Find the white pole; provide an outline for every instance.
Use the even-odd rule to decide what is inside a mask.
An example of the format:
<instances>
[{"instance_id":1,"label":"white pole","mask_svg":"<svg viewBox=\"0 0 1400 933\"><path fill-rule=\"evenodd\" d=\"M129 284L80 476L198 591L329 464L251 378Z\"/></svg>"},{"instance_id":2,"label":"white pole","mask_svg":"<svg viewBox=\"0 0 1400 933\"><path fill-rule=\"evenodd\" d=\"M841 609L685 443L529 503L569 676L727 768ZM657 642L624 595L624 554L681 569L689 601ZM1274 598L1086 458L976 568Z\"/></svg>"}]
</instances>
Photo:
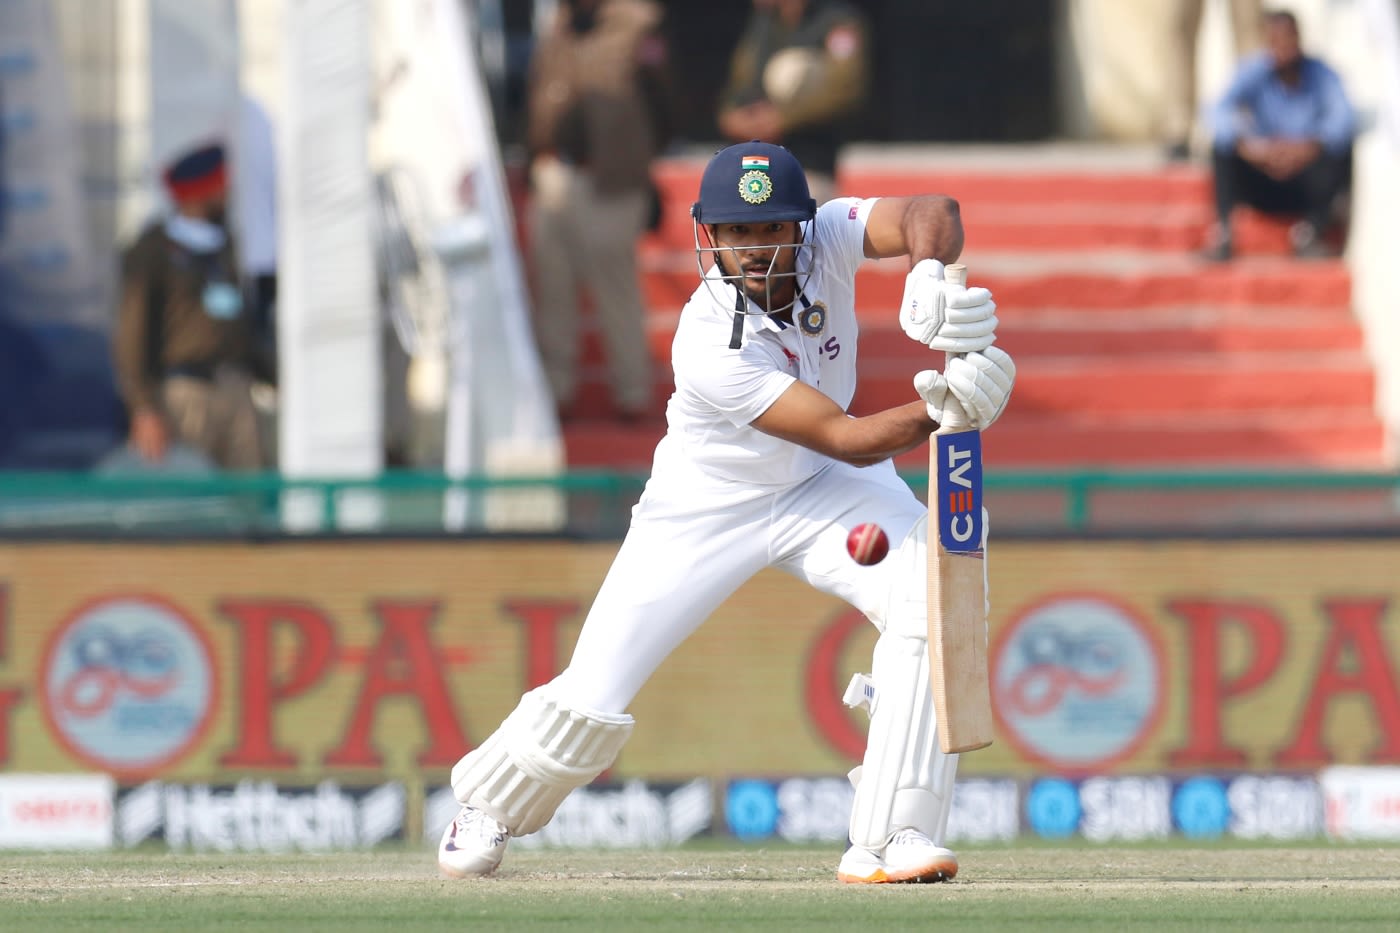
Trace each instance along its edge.
<instances>
[{"instance_id":1,"label":"white pole","mask_svg":"<svg viewBox=\"0 0 1400 933\"><path fill-rule=\"evenodd\" d=\"M383 466L381 329L371 228L373 192L368 153L371 60L369 0L289 0L284 44L285 128L279 135L280 243L278 320L280 431L279 455L283 474L291 478L374 478ZM343 496L334 506L340 528L362 530L378 526L383 503L373 493ZM283 503L284 525L294 531L322 530L323 507L313 496L289 496Z\"/></svg>"}]
</instances>

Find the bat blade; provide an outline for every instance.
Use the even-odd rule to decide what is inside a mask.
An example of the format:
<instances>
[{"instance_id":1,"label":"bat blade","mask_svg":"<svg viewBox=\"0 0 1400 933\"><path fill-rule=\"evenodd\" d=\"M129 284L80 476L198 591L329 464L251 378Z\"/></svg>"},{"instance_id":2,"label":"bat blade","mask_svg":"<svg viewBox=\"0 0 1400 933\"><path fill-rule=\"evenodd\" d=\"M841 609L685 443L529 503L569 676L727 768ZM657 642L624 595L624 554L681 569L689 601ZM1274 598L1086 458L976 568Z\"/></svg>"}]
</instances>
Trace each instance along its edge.
<instances>
[{"instance_id":1,"label":"bat blade","mask_svg":"<svg viewBox=\"0 0 1400 933\"><path fill-rule=\"evenodd\" d=\"M949 417L932 438L930 453L928 580L928 635L931 683L941 749L948 755L984 748L994 741L989 677L983 539L982 453L979 432L970 428L964 419ZM954 264L944 270L949 282L965 284L966 267Z\"/></svg>"}]
</instances>

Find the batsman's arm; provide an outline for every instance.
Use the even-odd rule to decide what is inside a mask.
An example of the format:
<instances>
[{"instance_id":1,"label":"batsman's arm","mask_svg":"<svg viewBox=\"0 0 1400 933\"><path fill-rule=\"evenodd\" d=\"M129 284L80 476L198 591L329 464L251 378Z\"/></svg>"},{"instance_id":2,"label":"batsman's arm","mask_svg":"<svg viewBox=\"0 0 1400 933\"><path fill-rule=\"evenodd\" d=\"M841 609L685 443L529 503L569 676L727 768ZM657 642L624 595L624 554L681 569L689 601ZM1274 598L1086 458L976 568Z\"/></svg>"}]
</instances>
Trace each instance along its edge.
<instances>
[{"instance_id":1,"label":"batsman's arm","mask_svg":"<svg viewBox=\"0 0 1400 933\"><path fill-rule=\"evenodd\" d=\"M889 197L879 199L870 211L865 228L864 252L867 258L886 258L909 256L911 268L923 259L934 258L945 264L953 262L961 255L964 243L964 231L958 201L943 195L921 195L910 197Z\"/></svg>"},{"instance_id":2,"label":"batsman's arm","mask_svg":"<svg viewBox=\"0 0 1400 933\"><path fill-rule=\"evenodd\" d=\"M794 382L766 411L751 423L753 427L768 434L855 466L869 466L914 449L928 441L928 435L939 426L929 416L926 403L917 401L862 417L852 418L827 396L803 382Z\"/></svg>"}]
</instances>

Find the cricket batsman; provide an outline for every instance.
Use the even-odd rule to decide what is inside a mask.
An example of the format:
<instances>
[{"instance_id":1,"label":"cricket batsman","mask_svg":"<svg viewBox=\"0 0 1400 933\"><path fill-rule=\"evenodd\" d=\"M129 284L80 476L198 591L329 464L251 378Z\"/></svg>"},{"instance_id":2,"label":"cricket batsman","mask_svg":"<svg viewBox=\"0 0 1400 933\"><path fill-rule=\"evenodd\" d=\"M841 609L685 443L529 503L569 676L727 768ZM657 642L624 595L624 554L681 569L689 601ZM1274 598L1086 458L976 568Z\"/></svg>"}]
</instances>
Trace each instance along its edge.
<instances>
[{"instance_id":1,"label":"cricket batsman","mask_svg":"<svg viewBox=\"0 0 1400 933\"><path fill-rule=\"evenodd\" d=\"M667 405L668 427L624 541L591 607L568 665L554 680L525 694L497 730L456 764L450 781L463 810L442 834L438 865L450 877L486 876L500 865L510 839L542 829L571 790L587 784L613 763L635 726L627 706L664 659L743 583L765 567L777 567L862 610L879 632L865 691L872 718L863 763L850 774L855 788L847 849L835 870L839 880L850 883L942 881L957 874L957 856L943 845L958 757L940 751L930 689L926 615L927 509L896 473L891 458L925 444L944 419L964 412L971 427L985 431L1001 414L1013 389L1015 365L994 343L997 320L990 292L944 282L944 265L958 259L964 240L958 204L945 196L838 198L817 208L800 163L781 146L748 141L723 149L707 164L692 212L699 283L682 312L672 345L675 390ZM911 266L898 319L909 337L937 352L914 378L909 403L862 417L848 415L857 377L856 271L866 259L908 256ZM846 553L847 531L865 521L886 529L893 551L877 565L861 566Z\"/></svg>"}]
</instances>

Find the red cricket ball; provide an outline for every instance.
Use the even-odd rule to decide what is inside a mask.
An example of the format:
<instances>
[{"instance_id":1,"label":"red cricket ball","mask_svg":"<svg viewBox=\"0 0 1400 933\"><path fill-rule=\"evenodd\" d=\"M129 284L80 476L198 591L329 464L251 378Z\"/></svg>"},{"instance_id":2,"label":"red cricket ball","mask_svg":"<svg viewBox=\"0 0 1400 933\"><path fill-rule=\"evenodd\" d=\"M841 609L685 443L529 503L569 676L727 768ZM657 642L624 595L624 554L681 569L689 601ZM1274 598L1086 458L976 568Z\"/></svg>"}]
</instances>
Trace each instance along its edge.
<instances>
[{"instance_id":1,"label":"red cricket ball","mask_svg":"<svg viewBox=\"0 0 1400 933\"><path fill-rule=\"evenodd\" d=\"M862 523L849 531L847 542L847 549L851 557L859 564L867 566L877 564L886 557L889 551L889 540L884 530L874 523Z\"/></svg>"}]
</instances>

